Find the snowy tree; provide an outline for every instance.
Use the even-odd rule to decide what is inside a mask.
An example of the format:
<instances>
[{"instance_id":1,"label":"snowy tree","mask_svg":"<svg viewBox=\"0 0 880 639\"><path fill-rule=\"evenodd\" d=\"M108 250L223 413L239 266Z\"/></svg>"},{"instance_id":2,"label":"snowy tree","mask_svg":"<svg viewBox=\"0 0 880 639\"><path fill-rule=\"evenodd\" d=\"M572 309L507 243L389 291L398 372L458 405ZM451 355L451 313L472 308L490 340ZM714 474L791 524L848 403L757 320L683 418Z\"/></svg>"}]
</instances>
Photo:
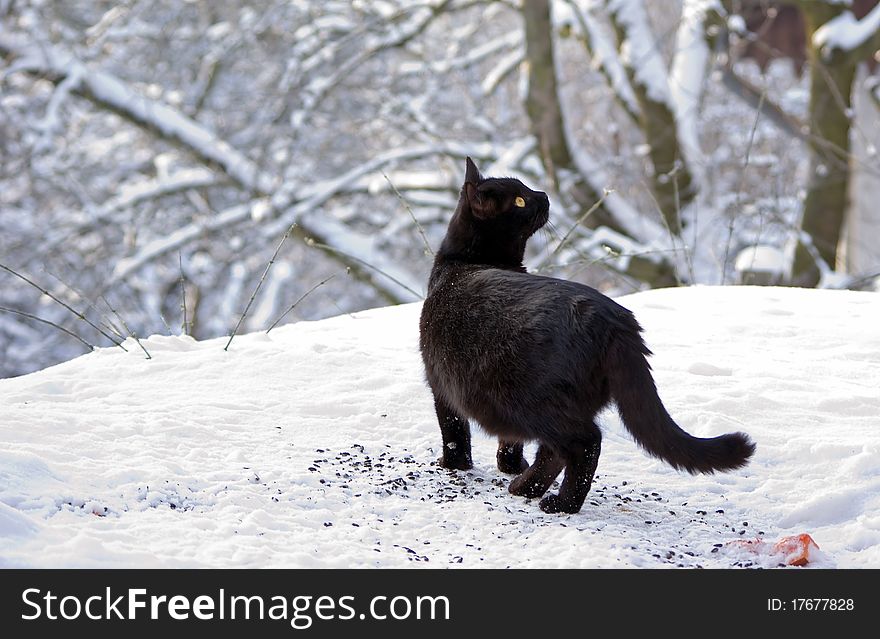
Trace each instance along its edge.
<instances>
[{"instance_id":1,"label":"snowy tree","mask_svg":"<svg viewBox=\"0 0 880 639\"><path fill-rule=\"evenodd\" d=\"M792 281L797 284L816 285L821 277L838 266L838 253L849 203L852 162L851 143L853 119L853 97L857 67L880 48L880 4L860 20L856 19L848 2L802 0L798 3L806 19L810 57L810 90L809 129L810 167L801 227L807 239L799 244L793 266ZM873 140L880 140L880 132L874 130Z\"/></svg>"},{"instance_id":2,"label":"snowy tree","mask_svg":"<svg viewBox=\"0 0 880 639\"><path fill-rule=\"evenodd\" d=\"M772 68L763 76L741 51L767 39L746 27L744 2L611 0L386 0L375 2L268 2L139 0L112 2L21 0L0 5L0 262L72 307L73 313L8 271L0 272L0 374L24 373L82 352L88 348L64 330L100 347L134 334L187 332L198 338L229 334L251 303L239 331L264 330L305 294L285 320L320 317L377 305L418 300L461 184L464 156L472 155L488 175L514 174L551 195L553 227L533 240L528 266L534 271L584 281L612 292L685 283L732 283L736 257L750 246L769 246L749 255L769 255L799 241L793 281L834 283L841 221L829 214L851 176L850 136L857 135L864 155L859 170L877 173L875 134L850 121L851 73L876 45L877 9L855 17L844 2L797 2L810 17L810 79ZM842 281L867 283L870 264Z\"/></svg>"}]
</instances>

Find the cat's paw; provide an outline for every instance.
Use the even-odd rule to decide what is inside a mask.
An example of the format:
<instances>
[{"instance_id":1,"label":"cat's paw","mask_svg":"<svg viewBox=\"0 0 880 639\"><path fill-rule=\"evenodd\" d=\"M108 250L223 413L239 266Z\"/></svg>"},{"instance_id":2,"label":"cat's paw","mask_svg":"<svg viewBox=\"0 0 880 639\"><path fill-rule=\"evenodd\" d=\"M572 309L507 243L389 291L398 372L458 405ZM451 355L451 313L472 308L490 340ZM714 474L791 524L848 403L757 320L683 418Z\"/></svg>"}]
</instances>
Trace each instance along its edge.
<instances>
[{"instance_id":1,"label":"cat's paw","mask_svg":"<svg viewBox=\"0 0 880 639\"><path fill-rule=\"evenodd\" d=\"M524 475L520 475L512 480L508 487L508 491L514 495L529 498L535 498L539 497L545 493L547 488L537 485L533 481L529 481Z\"/></svg>"},{"instance_id":2,"label":"cat's paw","mask_svg":"<svg viewBox=\"0 0 880 639\"><path fill-rule=\"evenodd\" d=\"M529 465L525 458L520 454L518 458L507 455L499 454L497 457L497 466L500 471L507 474L519 475L525 471L529 466Z\"/></svg>"},{"instance_id":3,"label":"cat's paw","mask_svg":"<svg viewBox=\"0 0 880 639\"><path fill-rule=\"evenodd\" d=\"M581 506L573 503L567 500L562 499L558 494L550 494L542 499L539 503L539 506L543 512L551 514L556 513L564 513L573 514L579 512Z\"/></svg>"},{"instance_id":4,"label":"cat's paw","mask_svg":"<svg viewBox=\"0 0 880 639\"><path fill-rule=\"evenodd\" d=\"M472 460L470 456L460 456L444 455L436 462L443 468L459 470L469 470L473 468Z\"/></svg>"}]
</instances>

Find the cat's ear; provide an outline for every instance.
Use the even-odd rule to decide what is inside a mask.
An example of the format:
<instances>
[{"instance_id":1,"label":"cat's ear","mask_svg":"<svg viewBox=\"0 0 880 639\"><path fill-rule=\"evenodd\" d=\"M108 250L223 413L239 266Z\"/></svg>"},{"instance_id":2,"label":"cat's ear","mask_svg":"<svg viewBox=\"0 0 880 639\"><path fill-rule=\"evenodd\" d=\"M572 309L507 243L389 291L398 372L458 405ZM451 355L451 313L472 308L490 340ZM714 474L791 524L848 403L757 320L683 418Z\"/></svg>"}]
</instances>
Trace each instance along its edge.
<instances>
[{"instance_id":1,"label":"cat's ear","mask_svg":"<svg viewBox=\"0 0 880 639\"><path fill-rule=\"evenodd\" d=\"M479 170L469 155L466 159L466 168L465 183L474 185L475 186L479 185L482 180Z\"/></svg>"},{"instance_id":2,"label":"cat's ear","mask_svg":"<svg viewBox=\"0 0 880 639\"><path fill-rule=\"evenodd\" d=\"M498 210L498 203L491 193L485 190L472 185L471 183L465 182L465 188L471 212L474 217L485 220L494 217Z\"/></svg>"},{"instance_id":3,"label":"cat's ear","mask_svg":"<svg viewBox=\"0 0 880 639\"><path fill-rule=\"evenodd\" d=\"M477 188L484 181L478 168L470 157L466 157L466 173L463 191L467 199L468 204L473 215L478 218L483 219L490 217L495 214L495 203L493 199L488 197Z\"/></svg>"}]
</instances>

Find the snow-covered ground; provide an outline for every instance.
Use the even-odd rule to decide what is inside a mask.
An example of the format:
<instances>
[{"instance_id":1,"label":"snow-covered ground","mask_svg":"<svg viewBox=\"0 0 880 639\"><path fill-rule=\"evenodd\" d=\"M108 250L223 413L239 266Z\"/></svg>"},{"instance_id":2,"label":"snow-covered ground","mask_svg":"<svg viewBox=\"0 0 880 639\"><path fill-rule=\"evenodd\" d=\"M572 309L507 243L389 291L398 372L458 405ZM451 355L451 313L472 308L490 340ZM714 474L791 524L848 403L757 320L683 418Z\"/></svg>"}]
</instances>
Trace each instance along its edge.
<instances>
[{"instance_id":1,"label":"snow-covered ground","mask_svg":"<svg viewBox=\"0 0 880 639\"><path fill-rule=\"evenodd\" d=\"M690 477L645 456L625 433L615 413L604 413L605 442L593 490L579 515L544 515L535 503L507 494L508 477L495 470L493 440L477 434L472 472L449 472L435 466L439 436L417 349L419 304L374 310L237 337L224 353L225 338L198 343L187 338L155 336L144 342L154 358L147 362L138 348L105 349L37 373L0 382L0 566L146 566L367 567L371 566L612 567L778 565L779 557L753 555L725 542L763 535L766 540L808 531L823 549L812 566L880 568L880 294L858 292L728 287L657 290L621 298L645 326L660 394L682 427L702 437L743 429L757 441L758 451L750 466L732 474Z\"/></svg>"}]
</instances>

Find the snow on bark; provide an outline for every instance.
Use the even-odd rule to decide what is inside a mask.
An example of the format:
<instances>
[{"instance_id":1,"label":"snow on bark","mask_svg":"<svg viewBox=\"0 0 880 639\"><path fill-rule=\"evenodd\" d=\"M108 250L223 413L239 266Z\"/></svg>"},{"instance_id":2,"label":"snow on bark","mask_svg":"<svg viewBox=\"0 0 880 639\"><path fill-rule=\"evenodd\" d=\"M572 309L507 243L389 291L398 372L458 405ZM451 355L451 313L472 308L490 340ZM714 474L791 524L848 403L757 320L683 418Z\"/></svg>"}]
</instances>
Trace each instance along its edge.
<instances>
[{"instance_id":1,"label":"snow on bark","mask_svg":"<svg viewBox=\"0 0 880 639\"><path fill-rule=\"evenodd\" d=\"M872 87L866 80L867 68L863 67L860 71L853 94L853 107L858 133L852 137L854 158L851 188L851 207L847 213L843 252L843 260L849 273L865 275L876 272L880 263L880 247L876 240L880 235L880 218L877 214L877 204L880 200L880 163L877 158L880 145L880 101L873 102L870 89L880 86L880 77L868 76L877 83Z\"/></svg>"},{"instance_id":2,"label":"snow on bark","mask_svg":"<svg viewBox=\"0 0 880 639\"><path fill-rule=\"evenodd\" d=\"M379 252L374 239L349 228L342 223L327 216L321 207L331 198L343 192L353 193L353 184L387 164L438 154L487 158L497 154L496 150L487 144L466 146L449 143L400 149L378 155L370 161L337 177L308 185L285 183L272 195L271 210L277 218L266 222L263 232L277 237L295 222L304 235L312 238L324 250L345 258L359 267L365 267L376 277L370 276L376 288L398 300L413 301L421 296L422 282ZM165 254L178 249L206 233L213 233L236 225L251 219L253 204L249 203L231 207L213 217L186 225L165 236L149 242L131 257L119 261L115 267L111 284L124 280L146 264ZM368 180L359 183L365 192L371 187Z\"/></svg>"},{"instance_id":3,"label":"snow on bark","mask_svg":"<svg viewBox=\"0 0 880 639\"><path fill-rule=\"evenodd\" d=\"M860 20L857 19L851 11L847 10L830 20L815 31L812 40L814 46L826 52L836 49L847 51L852 51L866 44L871 38L875 38L880 30L880 3Z\"/></svg>"},{"instance_id":4,"label":"snow on bark","mask_svg":"<svg viewBox=\"0 0 880 639\"><path fill-rule=\"evenodd\" d=\"M643 0L606 0L605 4L616 36L623 64L641 108L639 124L645 135L648 150L654 170L651 177L653 196L667 226L673 234L679 234L682 228L681 211L693 200L696 190L687 155L682 149L678 134L678 124L670 91L665 64L649 25Z\"/></svg>"},{"instance_id":5,"label":"snow on bark","mask_svg":"<svg viewBox=\"0 0 880 639\"><path fill-rule=\"evenodd\" d=\"M89 211L88 219L71 228L52 230L41 250L55 250L74 234L81 233L105 223L111 223L114 214L148 200L157 199L189 190L214 186L224 181L217 174L205 168L180 169L171 175L159 180L139 180L133 183L120 185L119 193L106 201L100 207Z\"/></svg>"},{"instance_id":6,"label":"snow on bark","mask_svg":"<svg viewBox=\"0 0 880 639\"><path fill-rule=\"evenodd\" d=\"M698 118L710 59L710 53L706 35L706 23L710 11L721 13L723 9L717 0L684 0L680 25L676 37L676 47L670 75L669 87L675 112L680 143L692 170L697 171L703 164L703 154L699 142Z\"/></svg>"},{"instance_id":7,"label":"snow on bark","mask_svg":"<svg viewBox=\"0 0 880 639\"><path fill-rule=\"evenodd\" d=\"M113 75L87 66L72 55L50 45L34 43L0 30L0 50L9 51L19 58L16 65L18 69L42 73L64 79L71 77L79 79L77 87L80 91L89 95L96 101L122 113L145 126L158 130L162 136L178 140L203 158L220 166L234 179L246 188L264 193L272 191L277 183L276 179L260 171L257 165L215 134L167 104L139 94Z\"/></svg>"},{"instance_id":8,"label":"snow on bark","mask_svg":"<svg viewBox=\"0 0 880 639\"><path fill-rule=\"evenodd\" d=\"M667 79L667 69L660 50L651 30L642 0L607 0L606 7L623 30L625 35L620 47L620 52L623 63L632 68L635 80L644 87L649 98L657 103L672 104Z\"/></svg>"},{"instance_id":9,"label":"snow on bark","mask_svg":"<svg viewBox=\"0 0 880 639\"><path fill-rule=\"evenodd\" d=\"M367 40L367 46L347 59L334 65L333 71L328 75L318 75L304 89L302 96L303 106L291 115L291 124L296 128L302 126L332 90L349 78L362 65L375 56L383 51L404 46L425 31L437 15L447 8L451 0L441 0L424 6L415 6L413 12L414 16L397 25L391 20L392 27L389 32L380 36L370 36ZM319 57L321 62L327 61L326 53L322 52ZM391 15L398 16L397 11Z\"/></svg>"},{"instance_id":10,"label":"snow on bark","mask_svg":"<svg viewBox=\"0 0 880 639\"><path fill-rule=\"evenodd\" d=\"M579 29L590 54L593 68L599 71L605 76L617 99L632 118L637 121L640 109L637 99L629 82L626 72L615 47L613 37L594 14L597 3L593 0L567 0L567 3L557 3L554 8L570 5L574 23ZM562 18L570 12L560 12Z\"/></svg>"},{"instance_id":11,"label":"snow on bark","mask_svg":"<svg viewBox=\"0 0 880 639\"><path fill-rule=\"evenodd\" d=\"M494 93L503 80L516 70L522 63L525 57L525 49L523 45L520 46L501 57L491 70L486 73L480 85L483 95L488 96Z\"/></svg>"},{"instance_id":12,"label":"snow on bark","mask_svg":"<svg viewBox=\"0 0 880 639\"><path fill-rule=\"evenodd\" d=\"M638 211L616 192L611 191L606 197L605 204L623 230L636 241L648 244L660 238L668 237L668 232L659 224L647 216ZM587 180L594 190L600 193L613 187L598 161L582 148L575 145L573 155L579 171Z\"/></svg>"},{"instance_id":13,"label":"snow on bark","mask_svg":"<svg viewBox=\"0 0 880 639\"><path fill-rule=\"evenodd\" d=\"M381 155L364 165L337 178L306 187L281 181L278 177L260 171L257 165L213 133L170 106L140 95L111 74L89 68L73 56L50 46L36 46L19 37L0 31L0 49L17 55L17 69L39 72L62 78L75 77L79 81L77 87L96 101L122 113L141 124L179 141L205 159L219 165L241 186L257 194L271 196L274 211L292 210L285 218L285 229L295 221L303 234L313 238L322 249L340 258L365 276L381 292L397 301L414 301L421 296L422 285L414 276L379 254L371 239L315 212L330 197L344 190L351 181L392 161L445 152L483 157L489 149L475 147L468 149L449 144L400 150ZM200 236L239 224L251 218L253 203L232 207L210 218L184 226L143 246L136 254L117 263L110 284L118 283L157 257L182 247Z\"/></svg>"},{"instance_id":14,"label":"snow on bark","mask_svg":"<svg viewBox=\"0 0 880 639\"><path fill-rule=\"evenodd\" d=\"M42 135L35 148L36 152L44 152L50 150L52 145L52 137L62 129L61 121L59 113L62 105L72 92L79 89L82 77L80 69L72 69L63 81L59 83L49 101L44 118L35 125Z\"/></svg>"}]
</instances>

